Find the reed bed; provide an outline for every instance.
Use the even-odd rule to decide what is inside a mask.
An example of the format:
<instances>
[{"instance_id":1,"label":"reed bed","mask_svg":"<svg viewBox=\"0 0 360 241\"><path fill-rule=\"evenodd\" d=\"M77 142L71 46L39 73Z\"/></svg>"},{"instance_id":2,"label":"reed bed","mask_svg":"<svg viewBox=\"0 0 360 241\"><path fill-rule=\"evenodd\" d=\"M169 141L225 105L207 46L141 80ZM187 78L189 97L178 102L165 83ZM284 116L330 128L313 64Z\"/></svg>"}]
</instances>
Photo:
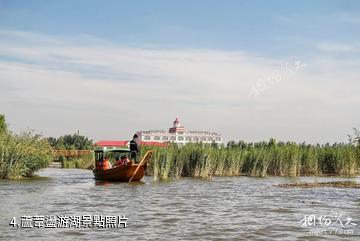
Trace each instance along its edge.
<instances>
[{"instance_id":1,"label":"reed bed","mask_svg":"<svg viewBox=\"0 0 360 241\"><path fill-rule=\"evenodd\" d=\"M199 144L188 144L183 146L171 145L167 148L151 147L142 147L142 153L149 149L156 149L155 155L147 171L148 175L153 175L155 179L163 179L184 177L203 177L210 178L213 176L235 176L242 175L263 177L267 175L276 176L287 176L330 175L351 176L355 175L360 165L360 147L351 144L317 145L313 145L290 143L276 143L273 139L268 142L254 143L246 143L242 142L230 144L227 146L222 146Z\"/></svg>"},{"instance_id":2,"label":"reed bed","mask_svg":"<svg viewBox=\"0 0 360 241\"><path fill-rule=\"evenodd\" d=\"M47 167L53 158L53 151L47 140L38 135L33 134L29 132L18 134L2 131L0 134L0 178L18 179L24 177L29 177L33 175L33 173L41 168Z\"/></svg>"},{"instance_id":3,"label":"reed bed","mask_svg":"<svg viewBox=\"0 0 360 241\"><path fill-rule=\"evenodd\" d=\"M61 162L63 168L74 168L87 169L92 170L94 167L95 162L95 158L94 153L87 153L89 154L79 155L81 156L67 158L63 156L60 156L59 159L60 163Z\"/></svg>"}]
</instances>

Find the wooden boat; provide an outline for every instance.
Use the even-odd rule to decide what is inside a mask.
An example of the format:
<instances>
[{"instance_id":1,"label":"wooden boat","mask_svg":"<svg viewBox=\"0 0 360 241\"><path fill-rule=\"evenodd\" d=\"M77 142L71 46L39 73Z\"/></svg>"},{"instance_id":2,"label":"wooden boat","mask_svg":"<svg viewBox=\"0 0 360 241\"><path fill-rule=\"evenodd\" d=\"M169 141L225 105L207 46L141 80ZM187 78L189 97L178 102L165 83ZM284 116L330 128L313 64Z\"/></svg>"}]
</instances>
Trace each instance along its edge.
<instances>
[{"instance_id":1,"label":"wooden boat","mask_svg":"<svg viewBox=\"0 0 360 241\"><path fill-rule=\"evenodd\" d=\"M140 181L143 177L145 175L145 171L148 164L151 159L154 152L153 150L148 150L145 154L139 163L135 165L134 160L130 163L119 166L114 167L106 170L100 170L94 169L93 172L95 179L99 180L116 181L129 182L136 181ZM105 149L101 149L95 150L95 162L102 162L106 153L116 153L113 155L125 154L129 154L131 150L124 148L117 148L109 149L103 148Z\"/></svg>"}]
</instances>

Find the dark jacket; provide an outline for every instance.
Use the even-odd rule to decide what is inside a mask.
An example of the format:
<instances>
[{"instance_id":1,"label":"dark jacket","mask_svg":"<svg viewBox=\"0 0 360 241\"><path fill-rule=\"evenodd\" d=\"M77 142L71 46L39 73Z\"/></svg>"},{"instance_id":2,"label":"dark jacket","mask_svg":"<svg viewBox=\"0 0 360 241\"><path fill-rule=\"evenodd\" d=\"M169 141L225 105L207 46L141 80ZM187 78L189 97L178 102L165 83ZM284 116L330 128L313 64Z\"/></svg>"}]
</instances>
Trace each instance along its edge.
<instances>
[{"instance_id":1,"label":"dark jacket","mask_svg":"<svg viewBox=\"0 0 360 241\"><path fill-rule=\"evenodd\" d=\"M140 148L137 142L138 141L136 141L133 139L132 139L129 144L130 144L130 151L133 152L139 153L140 152Z\"/></svg>"}]
</instances>

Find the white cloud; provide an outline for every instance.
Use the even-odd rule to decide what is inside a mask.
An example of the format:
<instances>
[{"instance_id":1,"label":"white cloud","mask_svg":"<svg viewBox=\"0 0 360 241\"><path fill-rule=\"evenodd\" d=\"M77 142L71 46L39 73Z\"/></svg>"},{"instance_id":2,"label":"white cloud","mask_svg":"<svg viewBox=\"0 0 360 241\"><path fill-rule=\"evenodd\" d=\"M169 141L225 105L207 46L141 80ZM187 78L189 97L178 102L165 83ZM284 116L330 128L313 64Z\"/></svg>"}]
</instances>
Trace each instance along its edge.
<instances>
[{"instance_id":1,"label":"white cloud","mask_svg":"<svg viewBox=\"0 0 360 241\"><path fill-rule=\"evenodd\" d=\"M0 108L7 116L14 129L20 129L29 126L42 131L47 135L59 135L79 129L84 133L96 139L114 138L125 139L134 131L141 129L166 128L175 116L180 116L186 126L192 129L207 129L223 132L226 139L237 139L258 140L273 137L280 139L300 141L332 141L346 138L346 131L359 122L359 116L346 108L360 105L357 93L359 89L359 60L324 59L319 57L306 62L307 66L291 75L284 72L284 64L295 59L283 59L267 58L240 51L228 51L208 49L167 49L123 46L89 36L76 36L71 38L13 31L0 31ZM257 97L250 96L251 89L259 80L273 75L283 76L282 80L275 84L268 83L264 91Z\"/></svg>"}]
</instances>

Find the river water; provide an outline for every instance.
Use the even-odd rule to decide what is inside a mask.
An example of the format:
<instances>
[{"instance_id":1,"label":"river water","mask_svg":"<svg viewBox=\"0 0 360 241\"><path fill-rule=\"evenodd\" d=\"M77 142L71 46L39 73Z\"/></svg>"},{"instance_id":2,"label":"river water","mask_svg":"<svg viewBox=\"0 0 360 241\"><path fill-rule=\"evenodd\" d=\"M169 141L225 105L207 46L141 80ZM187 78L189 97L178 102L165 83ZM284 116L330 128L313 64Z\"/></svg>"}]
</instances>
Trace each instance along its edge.
<instances>
[{"instance_id":1,"label":"river water","mask_svg":"<svg viewBox=\"0 0 360 241\"><path fill-rule=\"evenodd\" d=\"M297 188L287 189L274 186L278 184L304 182L340 181L342 180L360 182L360 178L344 178L306 177L296 178L274 177L259 178L249 177L216 177L211 180L185 178L163 182L154 182L151 177L145 177L141 183L111 183L94 181L92 171L76 169L56 169L48 168L38 172L39 177L28 180L0 180L0 239L5 240L143 240L360 240L360 190L340 188ZM127 227L83 228L84 227L53 228L37 227L23 228L19 224L23 215L34 219L38 216L64 216L73 217L87 215L93 218L97 215L101 217L125 215ZM319 225L318 219L313 227L311 220L306 215L314 215L316 219L326 216L331 223ZM20 227L9 225L14 216ZM347 230L345 234L340 230ZM343 226L336 220L340 220Z\"/></svg>"}]
</instances>

